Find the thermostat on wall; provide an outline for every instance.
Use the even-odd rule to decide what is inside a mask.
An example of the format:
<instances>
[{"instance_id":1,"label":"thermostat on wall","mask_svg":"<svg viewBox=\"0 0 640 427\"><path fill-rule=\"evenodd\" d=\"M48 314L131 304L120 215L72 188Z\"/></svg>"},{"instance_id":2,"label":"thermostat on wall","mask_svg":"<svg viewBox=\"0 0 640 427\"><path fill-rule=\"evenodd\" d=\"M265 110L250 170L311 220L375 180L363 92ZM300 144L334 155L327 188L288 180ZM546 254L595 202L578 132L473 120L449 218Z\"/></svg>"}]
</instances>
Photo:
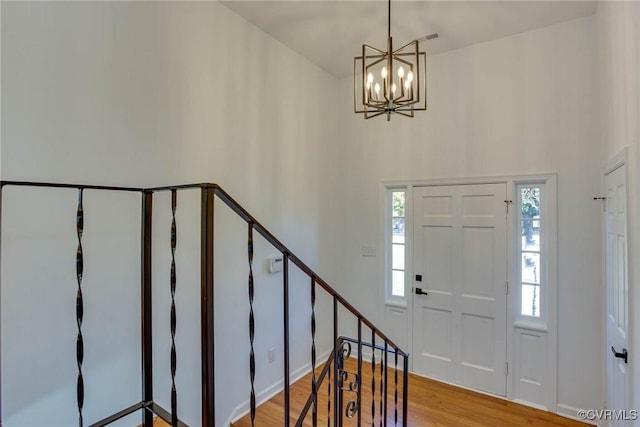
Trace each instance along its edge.
<instances>
[{"instance_id":1,"label":"thermostat on wall","mask_svg":"<svg viewBox=\"0 0 640 427\"><path fill-rule=\"evenodd\" d=\"M283 257L281 256L278 256L270 258L267 261L267 266L269 273L274 273L282 271L283 267Z\"/></svg>"}]
</instances>

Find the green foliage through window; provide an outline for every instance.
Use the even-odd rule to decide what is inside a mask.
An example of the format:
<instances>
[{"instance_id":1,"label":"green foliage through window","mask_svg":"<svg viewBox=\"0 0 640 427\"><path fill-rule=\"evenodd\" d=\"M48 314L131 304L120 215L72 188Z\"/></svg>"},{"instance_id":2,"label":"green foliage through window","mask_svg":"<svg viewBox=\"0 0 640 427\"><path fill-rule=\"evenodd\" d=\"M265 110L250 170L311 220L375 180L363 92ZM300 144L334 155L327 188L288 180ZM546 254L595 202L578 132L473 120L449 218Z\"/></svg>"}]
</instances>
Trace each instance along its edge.
<instances>
[{"instance_id":1,"label":"green foliage through window","mask_svg":"<svg viewBox=\"0 0 640 427\"><path fill-rule=\"evenodd\" d=\"M403 191L392 192L393 199L392 202L392 211L394 217L404 217L405 205L405 192Z\"/></svg>"},{"instance_id":2,"label":"green foliage through window","mask_svg":"<svg viewBox=\"0 0 640 427\"><path fill-rule=\"evenodd\" d=\"M521 189L522 218L540 218L540 187L525 187Z\"/></svg>"}]
</instances>

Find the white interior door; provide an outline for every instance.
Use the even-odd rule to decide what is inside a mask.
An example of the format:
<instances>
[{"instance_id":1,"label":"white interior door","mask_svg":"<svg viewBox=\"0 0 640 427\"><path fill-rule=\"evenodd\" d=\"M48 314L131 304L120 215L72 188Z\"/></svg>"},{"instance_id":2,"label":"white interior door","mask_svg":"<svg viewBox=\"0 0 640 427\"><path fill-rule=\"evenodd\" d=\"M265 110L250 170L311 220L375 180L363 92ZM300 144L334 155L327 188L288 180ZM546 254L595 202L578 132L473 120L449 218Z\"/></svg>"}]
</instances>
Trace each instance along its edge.
<instances>
[{"instance_id":1,"label":"white interior door","mask_svg":"<svg viewBox=\"0 0 640 427\"><path fill-rule=\"evenodd\" d=\"M416 373L444 381L504 396L506 392L506 210L506 184L463 185L419 187L414 188L414 285L413 368Z\"/></svg>"},{"instance_id":2,"label":"white interior door","mask_svg":"<svg viewBox=\"0 0 640 427\"><path fill-rule=\"evenodd\" d=\"M629 347L628 334L628 305L627 226L626 175L626 167L623 165L605 175L606 198L605 203L606 262L606 336L607 354L606 358L607 372L607 405L609 409L622 410L630 410L629 391L630 380L627 359L627 351Z\"/></svg>"}]
</instances>

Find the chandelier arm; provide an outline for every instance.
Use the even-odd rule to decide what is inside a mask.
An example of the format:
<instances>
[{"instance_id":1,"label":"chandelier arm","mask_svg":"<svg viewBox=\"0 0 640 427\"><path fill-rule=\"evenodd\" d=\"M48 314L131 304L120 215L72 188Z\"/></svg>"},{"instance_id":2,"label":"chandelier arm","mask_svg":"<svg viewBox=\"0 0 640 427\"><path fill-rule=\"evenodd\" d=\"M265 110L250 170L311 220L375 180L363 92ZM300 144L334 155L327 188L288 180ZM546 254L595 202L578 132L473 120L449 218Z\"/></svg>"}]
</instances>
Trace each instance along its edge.
<instances>
[{"instance_id":1,"label":"chandelier arm","mask_svg":"<svg viewBox=\"0 0 640 427\"><path fill-rule=\"evenodd\" d=\"M413 65L414 64L409 61L405 60L401 58L399 58L395 55L394 54L394 59L399 62L409 67L409 69L412 69Z\"/></svg>"},{"instance_id":2,"label":"chandelier arm","mask_svg":"<svg viewBox=\"0 0 640 427\"><path fill-rule=\"evenodd\" d=\"M367 48L377 52L381 55L386 56L387 52L373 46L371 46L366 44L362 45ZM367 56L368 59L371 56Z\"/></svg>"},{"instance_id":3,"label":"chandelier arm","mask_svg":"<svg viewBox=\"0 0 640 427\"><path fill-rule=\"evenodd\" d=\"M420 106L422 107L413 107L411 108L407 107L400 109L401 108L396 109L396 112L407 111L425 111L428 109L424 106Z\"/></svg>"},{"instance_id":4,"label":"chandelier arm","mask_svg":"<svg viewBox=\"0 0 640 427\"><path fill-rule=\"evenodd\" d=\"M417 40L413 40L393 52L394 56L401 56L414 55L414 52L410 52L402 53L401 51L409 47L415 43L417 47L418 43Z\"/></svg>"},{"instance_id":5,"label":"chandelier arm","mask_svg":"<svg viewBox=\"0 0 640 427\"><path fill-rule=\"evenodd\" d=\"M402 109L406 109L406 108L410 107L413 109L419 109L413 106L421 102L419 99L415 99L413 100L407 101L402 103L401 105ZM397 109L401 109L400 107Z\"/></svg>"},{"instance_id":6,"label":"chandelier arm","mask_svg":"<svg viewBox=\"0 0 640 427\"><path fill-rule=\"evenodd\" d=\"M381 111L370 115L365 113L365 119L368 119L376 117L386 113L385 111Z\"/></svg>"},{"instance_id":7,"label":"chandelier arm","mask_svg":"<svg viewBox=\"0 0 640 427\"><path fill-rule=\"evenodd\" d=\"M383 57L379 58L375 61L366 65L367 70L368 69L384 61L386 57Z\"/></svg>"},{"instance_id":8,"label":"chandelier arm","mask_svg":"<svg viewBox=\"0 0 640 427\"><path fill-rule=\"evenodd\" d=\"M407 117L413 117L413 113L406 113L402 111L404 110L395 110L395 113ZM414 111L412 110L411 110L412 112ZM407 111L409 111L408 109Z\"/></svg>"}]
</instances>

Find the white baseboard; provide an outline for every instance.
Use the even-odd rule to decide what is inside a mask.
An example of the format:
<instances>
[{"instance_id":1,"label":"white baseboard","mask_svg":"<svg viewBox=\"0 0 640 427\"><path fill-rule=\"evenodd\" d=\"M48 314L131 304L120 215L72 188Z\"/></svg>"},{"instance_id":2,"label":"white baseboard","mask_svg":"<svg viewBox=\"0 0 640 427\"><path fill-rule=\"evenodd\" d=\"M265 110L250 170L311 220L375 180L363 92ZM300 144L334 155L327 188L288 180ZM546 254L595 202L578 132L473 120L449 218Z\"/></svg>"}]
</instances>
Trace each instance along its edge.
<instances>
[{"instance_id":1,"label":"white baseboard","mask_svg":"<svg viewBox=\"0 0 640 427\"><path fill-rule=\"evenodd\" d=\"M520 399L515 399L511 400L515 403L516 403L536 409L549 412L554 412L549 410L550 409L545 406L537 403L535 403Z\"/></svg>"},{"instance_id":2,"label":"white baseboard","mask_svg":"<svg viewBox=\"0 0 640 427\"><path fill-rule=\"evenodd\" d=\"M569 405L561 404L557 404L557 414L564 417L583 422L592 423L595 421L586 420L578 418L578 413L583 410ZM598 427L606 425L602 422L597 422Z\"/></svg>"},{"instance_id":3,"label":"white baseboard","mask_svg":"<svg viewBox=\"0 0 640 427\"><path fill-rule=\"evenodd\" d=\"M284 390L284 380L279 380L279 381L267 387L262 391L256 394L256 406L259 406L266 402ZM246 401L236 407L223 425L228 426L245 416L250 412L250 402L248 398ZM309 362L290 374L290 380L291 384L295 383L306 375L311 371L311 363ZM316 365L316 368L325 364L331 352L330 350L318 356L319 361Z\"/></svg>"}]
</instances>

